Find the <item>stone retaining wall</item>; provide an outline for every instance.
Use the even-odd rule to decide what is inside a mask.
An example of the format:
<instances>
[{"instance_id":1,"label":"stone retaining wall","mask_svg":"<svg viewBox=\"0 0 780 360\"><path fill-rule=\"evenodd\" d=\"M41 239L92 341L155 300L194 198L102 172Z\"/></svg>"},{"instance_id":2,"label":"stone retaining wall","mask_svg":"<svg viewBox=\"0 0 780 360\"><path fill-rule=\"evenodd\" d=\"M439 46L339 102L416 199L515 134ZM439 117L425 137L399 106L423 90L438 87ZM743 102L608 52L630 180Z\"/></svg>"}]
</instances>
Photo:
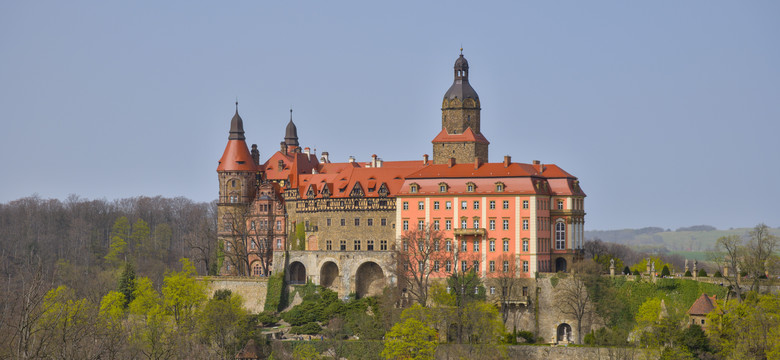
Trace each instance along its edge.
<instances>
[{"instance_id":1,"label":"stone retaining wall","mask_svg":"<svg viewBox=\"0 0 780 360\"><path fill-rule=\"evenodd\" d=\"M259 277L236 277L221 276L217 277L200 277L200 279L206 282L210 298L216 290L225 289L231 290L232 294L239 294L244 300L244 307L251 313L259 313L263 311L267 290L267 278Z\"/></svg>"}]
</instances>

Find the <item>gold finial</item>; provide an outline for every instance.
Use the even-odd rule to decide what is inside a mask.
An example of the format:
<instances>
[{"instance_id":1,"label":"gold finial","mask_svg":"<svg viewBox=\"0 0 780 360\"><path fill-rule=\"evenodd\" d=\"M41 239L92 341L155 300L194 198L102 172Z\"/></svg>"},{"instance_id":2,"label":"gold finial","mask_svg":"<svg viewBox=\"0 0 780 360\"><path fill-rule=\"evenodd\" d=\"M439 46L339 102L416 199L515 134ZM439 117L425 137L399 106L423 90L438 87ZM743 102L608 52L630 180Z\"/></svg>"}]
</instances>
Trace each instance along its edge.
<instances>
[{"instance_id":1,"label":"gold finial","mask_svg":"<svg viewBox=\"0 0 780 360\"><path fill-rule=\"evenodd\" d=\"M461 56L462 55L463 49L462 45L461 44L460 51Z\"/></svg>"}]
</instances>

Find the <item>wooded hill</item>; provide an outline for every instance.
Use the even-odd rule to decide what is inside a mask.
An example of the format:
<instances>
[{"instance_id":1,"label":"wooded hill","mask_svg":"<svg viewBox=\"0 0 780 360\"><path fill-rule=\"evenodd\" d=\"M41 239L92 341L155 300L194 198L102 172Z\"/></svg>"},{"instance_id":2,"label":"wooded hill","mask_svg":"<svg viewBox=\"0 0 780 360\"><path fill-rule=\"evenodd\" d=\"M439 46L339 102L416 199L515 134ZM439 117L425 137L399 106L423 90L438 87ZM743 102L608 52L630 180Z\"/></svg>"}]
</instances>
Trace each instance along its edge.
<instances>
[{"instance_id":1,"label":"wooded hill","mask_svg":"<svg viewBox=\"0 0 780 360\"><path fill-rule=\"evenodd\" d=\"M653 248L659 249L664 248L672 252L701 252L710 251L714 248L718 238L734 235L745 237L754 228L739 228L724 230L719 230L712 226L706 225L685 227L674 230L657 227L649 227L638 229L604 230L597 230L585 231L586 240L600 239L605 242L624 244L640 250L652 252ZM780 229L769 229L773 235L780 236Z\"/></svg>"}]
</instances>

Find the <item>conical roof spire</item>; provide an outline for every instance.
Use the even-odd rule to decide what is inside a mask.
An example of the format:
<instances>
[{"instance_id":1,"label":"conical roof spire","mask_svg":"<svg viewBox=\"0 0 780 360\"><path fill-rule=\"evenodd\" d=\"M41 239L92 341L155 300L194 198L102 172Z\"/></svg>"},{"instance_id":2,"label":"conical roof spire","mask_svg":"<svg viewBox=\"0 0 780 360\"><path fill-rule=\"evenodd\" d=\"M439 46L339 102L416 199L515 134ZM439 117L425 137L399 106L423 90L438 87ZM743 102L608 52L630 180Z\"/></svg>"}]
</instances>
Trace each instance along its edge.
<instances>
[{"instance_id":1,"label":"conical roof spire","mask_svg":"<svg viewBox=\"0 0 780 360\"><path fill-rule=\"evenodd\" d=\"M298 147L299 145L297 132L297 128L292 119L292 114L293 110L290 108L290 119L287 125L285 133L285 144L288 146L294 146Z\"/></svg>"},{"instance_id":2,"label":"conical roof spire","mask_svg":"<svg viewBox=\"0 0 780 360\"><path fill-rule=\"evenodd\" d=\"M238 112L238 101L236 101L236 110L234 115L231 121L231 126L230 131L229 140L245 140L245 135L243 127L243 121Z\"/></svg>"},{"instance_id":3,"label":"conical roof spire","mask_svg":"<svg viewBox=\"0 0 780 360\"><path fill-rule=\"evenodd\" d=\"M444 98L450 100L457 98L461 100L461 101L467 98L478 100L479 98L476 92L469 83L468 77L469 67L468 62L463 55L461 47L461 52L454 65L454 82L445 94Z\"/></svg>"}]
</instances>

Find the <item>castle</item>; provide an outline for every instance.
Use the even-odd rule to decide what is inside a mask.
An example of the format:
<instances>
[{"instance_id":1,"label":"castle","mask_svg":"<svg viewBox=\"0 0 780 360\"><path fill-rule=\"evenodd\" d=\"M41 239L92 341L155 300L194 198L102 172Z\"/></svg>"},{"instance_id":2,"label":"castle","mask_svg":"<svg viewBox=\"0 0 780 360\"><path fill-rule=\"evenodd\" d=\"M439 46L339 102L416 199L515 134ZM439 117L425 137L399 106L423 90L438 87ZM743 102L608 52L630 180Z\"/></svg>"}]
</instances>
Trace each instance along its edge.
<instances>
[{"instance_id":1,"label":"castle","mask_svg":"<svg viewBox=\"0 0 780 360\"><path fill-rule=\"evenodd\" d=\"M461 52L454 65L454 80L442 100L442 129L432 140L432 156L410 161L385 161L373 155L369 161L331 162L327 151L319 157L308 148L300 146L292 113L280 149L261 162L257 145L247 146L241 118L237 110L231 121L228 142L217 169L219 182L218 231L222 275L264 276L283 271L288 284L300 284L309 281L334 289L342 296L353 292L360 296L375 293L398 280L397 252L409 251L404 235L411 231L435 231L444 241L436 244L435 252L461 254L442 261L418 266L434 269L432 277L445 277L453 271L477 271L482 278L510 273L517 278L531 278L535 273L564 271L576 260L584 241L584 194L577 178L554 164L513 162L509 155L502 162L490 163L488 156L489 141L481 131L480 99L469 81L469 64Z\"/></svg>"}]
</instances>

